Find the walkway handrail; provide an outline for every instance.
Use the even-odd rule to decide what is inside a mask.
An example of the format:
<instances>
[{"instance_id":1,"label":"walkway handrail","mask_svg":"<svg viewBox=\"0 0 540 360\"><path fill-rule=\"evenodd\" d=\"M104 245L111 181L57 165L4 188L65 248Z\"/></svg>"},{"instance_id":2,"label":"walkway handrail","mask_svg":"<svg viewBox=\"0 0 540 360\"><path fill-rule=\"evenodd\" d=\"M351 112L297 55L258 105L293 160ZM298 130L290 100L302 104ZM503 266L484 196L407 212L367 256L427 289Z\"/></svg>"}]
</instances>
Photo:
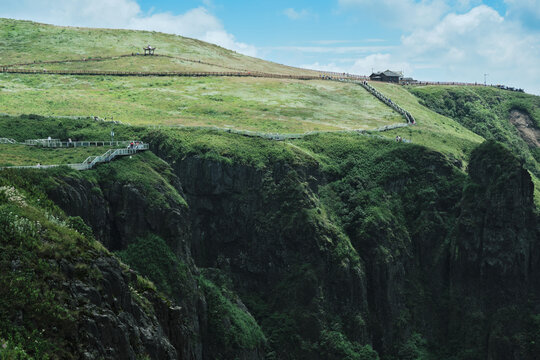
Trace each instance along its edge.
<instances>
[{"instance_id":1,"label":"walkway handrail","mask_svg":"<svg viewBox=\"0 0 540 360\"><path fill-rule=\"evenodd\" d=\"M407 111L402 108L397 104L370 85L367 81L356 81L348 79L338 79L338 81L344 82L348 82L360 85L361 86L376 97L381 101L399 113L404 117L408 124L415 124L416 122L413 116Z\"/></svg>"},{"instance_id":2,"label":"walkway handrail","mask_svg":"<svg viewBox=\"0 0 540 360\"><path fill-rule=\"evenodd\" d=\"M83 147L96 146L127 146L138 141L133 140L117 141L71 141L73 142L65 141L61 141L57 139L32 139L30 140L25 140L24 145L43 147L58 148Z\"/></svg>"},{"instance_id":3,"label":"walkway handrail","mask_svg":"<svg viewBox=\"0 0 540 360\"><path fill-rule=\"evenodd\" d=\"M132 147L120 149L110 149L101 156L91 156L86 159L81 163L76 164L48 165L41 165L19 166L12 166L0 167L0 170L9 168L16 169L46 169L64 166L77 170L87 170L93 168L96 164L100 163L109 162L119 156L133 155L140 151L144 151L149 149L149 144L143 144L135 145Z\"/></svg>"}]
</instances>

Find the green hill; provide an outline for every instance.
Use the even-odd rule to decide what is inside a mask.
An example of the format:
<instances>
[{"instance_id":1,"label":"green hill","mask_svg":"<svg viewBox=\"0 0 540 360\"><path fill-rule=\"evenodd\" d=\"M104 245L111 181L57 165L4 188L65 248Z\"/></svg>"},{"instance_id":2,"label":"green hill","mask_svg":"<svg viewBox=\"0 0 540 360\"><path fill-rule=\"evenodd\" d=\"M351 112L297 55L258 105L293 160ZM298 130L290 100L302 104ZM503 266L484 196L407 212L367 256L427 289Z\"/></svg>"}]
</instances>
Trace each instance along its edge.
<instances>
[{"instance_id":1,"label":"green hill","mask_svg":"<svg viewBox=\"0 0 540 360\"><path fill-rule=\"evenodd\" d=\"M404 122L403 118L357 85L325 81L305 81L257 78L233 78L211 77L198 78L154 77L69 76L0 74L0 112L12 114L33 113L43 115L56 115L95 116L111 118L134 125L162 125L213 126L269 132L298 133L314 130L372 129L390 124Z\"/></svg>"},{"instance_id":2,"label":"green hill","mask_svg":"<svg viewBox=\"0 0 540 360\"><path fill-rule=\"evenodd\" d=\"M104 62L85 62L82 69L129 70L141 71L145 69L156 71L228 71L232 69L287 74L318 74L317 72L286 66L243 55L206 42L180 36L156 32L113 29L100 29L56 26L32 22L0 18L0 47L2 51L0 65L104 57L116 57L144 52L142 48L150 44L156 48L156 54L171 57L153 57L151 63L148 57L135 57L119 58ZM79 63L62 63L62 69L80 68ZM214 64L210 67L198 64L199 60ZM40 68L53 68L57 65L43 64ZM186 60L181 61L178 57Z\"/></svg>"},{"instance_id":3,"label":"green hill","mask_svg":"<svg viewBox=\"0 0 540 360\"><path fill-rule=\"evenodd\" d=\"M528 169L538 177L540 176L540 97L523 93L507 91L492 88L476 87L440 86L423 86L421 87L413 87L409 90L420 99L420 103L438 113L452 118L475 133L487 139L492 139L507 144L522 160Z\"/></svg>"},{"instance_id":4,"label":"green hill","mask_svg":"<svg viewBox=\"0 0 540 360\"><path fill-rule=\"evenodd\" d=\"M381 103L359 86L326 81L307 81L255 78L232 78L214 77L208 78L81 76L65 76L0 74L0 112L11 114L33 113L43 115L65 115L106 117L136 125L165 125L214 126L268 132L295 133L320 130L372 129L404 121L399 115ZM229 71L260 72L289 75L319 75L319 73L285 66L242 55L205 42L173 35L143 31L77 28L52 26L26 21L0 19L0 47L3 64L32 63L15 67L35 69L139 71ZM149 43L158 48L158 56L131 56ZM99 61L80 61L53 63L40 63L48 61L58 61L97 57L107 58Z\"/></svg>"}]
</instances>

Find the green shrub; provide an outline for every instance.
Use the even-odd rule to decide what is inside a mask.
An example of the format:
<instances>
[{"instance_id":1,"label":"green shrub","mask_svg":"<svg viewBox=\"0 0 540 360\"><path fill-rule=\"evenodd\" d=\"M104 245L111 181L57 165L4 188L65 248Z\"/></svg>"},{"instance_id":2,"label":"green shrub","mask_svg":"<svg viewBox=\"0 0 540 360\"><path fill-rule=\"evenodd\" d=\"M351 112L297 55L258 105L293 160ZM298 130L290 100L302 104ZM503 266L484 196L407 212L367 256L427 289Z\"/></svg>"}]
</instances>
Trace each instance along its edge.
<instances>
[{"instance_id":1,"label":"green shrub","mask_svg":"<svg viewBox=\"0 0 540 360\"><path fill-rule=\"evenodd\" d=\"M153 234L148 235L137 239L124 250L116 252L120 259L131 267L150 279L156 286L161 291L173 299L181 299L191 295L191 293L189 269L169 248L164 240Z\"/></svg>"},{"instance_id":2,"label":"green shrub","mask_svg":"<svg viewBox=\"0 0 540 360\"><path fill-rule=\"evenodd\" d=\"M264 347L266 340L264 335L257 323L250 314L236 303L238 300L233 298L231 293L226 290L220 289L214 283L203 277L199 277L199 284L204 294L208 308L208 340L213 351L217 359L230 359L235 350L240 349L253 350Z\"/></svg>"},{"instance_id":3,"label":"green shrub","mask_svg":"<svg viewBox=\"0 0 540 360\"><path fill-rule=\"evenodd\" d=\"M363 345L349 341L342 333L335 331L325 330L321 333L320 348L321 359L322 358L329 360L378 360L379 357L376 351L374 351L370 345Z\"/></svg>"}]
</instances>

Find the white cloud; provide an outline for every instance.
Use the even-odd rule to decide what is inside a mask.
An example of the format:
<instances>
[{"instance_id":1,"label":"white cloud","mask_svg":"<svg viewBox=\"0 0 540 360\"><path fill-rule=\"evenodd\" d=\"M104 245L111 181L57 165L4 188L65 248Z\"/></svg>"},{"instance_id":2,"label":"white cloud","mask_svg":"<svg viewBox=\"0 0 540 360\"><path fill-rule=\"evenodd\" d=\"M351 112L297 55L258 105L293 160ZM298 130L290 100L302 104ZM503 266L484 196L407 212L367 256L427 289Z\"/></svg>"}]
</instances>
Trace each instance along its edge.
<instances>
[{"instance_id":1,"label":"white cloud","mask_svg":"<svg viewBox=\"0 0 540 360\"><path fill-rule=\"evenodd\" d=\"M299 10L301 11L296 11L296 10L292 8L288 8L283 11L283 12L287 17L293 20L296 20L309 17L311 15L309 11L305 9Z\"/></svg>"},{"instance_id":2,"label":"white cloud","mask_svg":"<svg viewBox=\"0 0 540 360\"><path fill-rule=\"evenodd\" d=\"M350 43L353 41L347 40L314 40L309 42L313 44L324 45L330 45L341 44Z\"/></svg>"},{"instance_id":3,"label":"white cloud","mask_svg":"<svg viewBox=\"0 0 540 360\"><path fill-rule=\"evenodd\" d=\"M540 21L540 0L504 0L505 4L506 2L508 12L507 13L508 16L520 16L518 17L527 16L531 16Z\"/></svg>"},{"instance_id":4,"label":"white cloud","mask_svg":"<svg viewBox=\"0 0 540 360\"><path fill-rule=\"evenodd\" d=\"M527 32L517 23L506 20L490 7L481 5L464 14L449 14L438 24L430 29L414 31L409 35L402 38L403 51L407 53L409 59L415 63L430 63L440 65L440 76L457 80L481 81L485 72L489 73L491 82L500 83L516 86L524 86L531 91L540 93L538 82L540 75L538 64L540 57L540 36Z\"/></svg>"},{"instance_id":5,"label":"white cloud","mask_svg":"<svg viewBox=\"0 0 540 360\"><path fill-rule=\"evenodd\" d=\"M342 64L338 65L335 61L328 64L322 64L318 62L301 66L304 67L316 70L338 72L343 73L341 72L364 75L369 75L373 71L383 71L388 69L396 71L403 71L408 74L412 68L410 64L404 61L395 61L390 53L378 53L355 59L350 64Z\"/></svg>"},{"instance_id":6,"label":"white cloud","mask_svg":"<svg viewBox=\"0 0 540 360\"><path fill-rule=\"evenodd\" d=\"M434 51L446 53L453 52L459 48L468 47L468 43L474 42L478 45L482 45L477 37L479 36L484 38L490 34L487 31L503 24L504 20L496 11L489 7L485 6L480 6L463 15L451 14L447 15L442 21L433 27L428 29L421 29L414 31L408 36L402 38L403 45L411 51L417 53L433 52Z\"/></svg>"},{"instance_id":7,"label":"white cloud","mask_svg":"<svg viewBox=\"0 0 540 360\"><path fill-rule=\"evenodd\" d=\"M405 73L410 73L411 69L411 65L405 61L396 59L391 56L391 54L385 54L377 53L359 59L355 61L351 68L351 73L364 74L371 74L372 70L376 72L388 70L401 71Z\"/></svg>"},{"instance_id":8,"label":"white cloud","mask_svg":"<svg viewBox=\"0 0 540 360\"><path fill-rule=\"evenodd\" d=\"M6 2L0 9L0 16L19 19L25 19L54 24L58 25L121 28L158 31L191 37L210 42L247 55L256 56L256 50L254 46L237 41L234 36L226 31L222 23L204 7L200 7L190 10L183 14L175 14L167 12L159 13L144 13L135 0L22 0Z\"/></svg>"},{"instance_id":9,"label":"white cloud","mask_svg":"<svg viewBox=\"0 0 540 360\"><path fill-rule=\"evenodd\" d=\"M441 18L439 22L429 27L418 28L401 37L401 45L362 54L356 60L344 63L334 60L326 64L320 62L305 66L323 70L370 75L372 68L376 71L388 69L393 70L403 70L406 76L412 76L421 80L475 82L483 82L483 73L489 73L487 82L525 88L529 92L540 94L540 34L526 30L519 22L503 17L491 7L480 5L462 14L450 13Z\"/></svg>"},{"instance_id":10,"label":"white cloud","mask_svg":"<svg viewBox=\"0 0 540 360\"><path fill-rule=\"evenodd\" d=\"M381 0L377 1L367 0L339 0L339 5L343 8L356 8L361 19L363 17L376 18L387 25L407 30L412 30L416 28L422 28L431 26L439 21L439 19L450 9L444 0L421 0L419 3L414 0Z\"/></svg>"},{"instance_id":11,"label":"white cloud","mask_svg":"<svg viewBox=\"0 0 540 360\"><path fill-rule=\"evenodd\" d=\"M335 63L322 64L318 62L314 62L316 63L300 65L299 67L307 69L322 71L333 72L341 72L339 73L347 72L345 67L336 65Z\"/></svg>"}]
</instances>

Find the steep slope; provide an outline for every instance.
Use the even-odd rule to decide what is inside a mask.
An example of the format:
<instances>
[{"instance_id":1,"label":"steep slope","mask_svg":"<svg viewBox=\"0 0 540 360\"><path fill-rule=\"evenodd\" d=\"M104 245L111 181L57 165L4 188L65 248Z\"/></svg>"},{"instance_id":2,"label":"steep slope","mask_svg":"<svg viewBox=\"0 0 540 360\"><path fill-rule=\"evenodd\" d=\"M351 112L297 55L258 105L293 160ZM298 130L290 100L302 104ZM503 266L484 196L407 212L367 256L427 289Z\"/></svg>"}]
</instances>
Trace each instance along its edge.
<instances>
[{"instance_id":1,"label":"steep slope","mask_svg":"<svg viewBox=\"0 0 540 360\"><path fill-rule=\"evenodd\" d=\"M506 147L486 142L472 152L467 175L441 154L420 146L360 135L320 134L285 143L206 130L151 130L117 125L117 132L151 141L153 152L122 159L82 173L59 169L53 172L2 173L4 181L27 189L38 189L73 218L79 216L92 230L94 236L140 273L148 276L169 301L183 310L172 315L157 316L164 336L180 358L209 359L243 358L248 359L412 359L417 358L462 359L481 358L506 359L510 353L532 360L537 352L538 310L539 231L530 178ZM101 136L109 131L107 123L67 120L62 125L70 136ZM13 128L0 123L5 131L20 132L27 136L59 127L56 119L33 118ZM125 345L135 353L143 353L136 340ZM100 341L87 346L100 355ZM56 297L50 303L62 309L66 307ZM45 327L45 336L55 339L55 333ZM14 274L4 271L4 281L11 281ZM26 343L20 344L33 355L36 351ZM61 332L55 341L71 338ZM78 354L75 350L64 348L67 354ZM150 358L164 358L148 351ZM11 244L2 237L3 248ZM1 336L12 336L9 328Z\"/></svg>"},{"instance_id":2,"label":"steep slope","mask_svg":"<svg viewBox=\"0 0 540 360\"><path fill-rule=\"evenodd\" d=\"M194 265L187 240L190 230L187 204L183 199L178 181L164 162L149 153L137 157L104 165L99 170L82 173L60 168L50 171L33 170L23 171L4 170L0 175L0 194L2 217L1 245L3 252L1 282L16 285L4 287L0 338L8 342L10 354L25 353L36 358L133 359L137 358L172 359L262 358L265 339L257 324L235 295L226 293L201 275ZM114 251L120 250L117 255L141 273L149 277L154 283L143 278L123 264L100 244ZM72 216L67 216L54 204L56 203Z\"/></svg>"},{"instance_id":3,"label":"steep slope","mask_svg":"<svg viewBox=\"0 0 540 360\"><path fill-rule=\"evenodd\" d=\"M0 175L0 234L2 253L0 261L0 336L2 344L1 358L70 359L92 359L101 358L132 359L146 356L163 359L173 359L182 358L182 347L178 345L186 334L181 321L169 321L183 318L183 312L158 294L152 284L132 272L93 238L91 229L78 217L68 217L51 202L37 186L44 181L43 173L32 171L3 171Z\"/></svg>"}]
</instances>

